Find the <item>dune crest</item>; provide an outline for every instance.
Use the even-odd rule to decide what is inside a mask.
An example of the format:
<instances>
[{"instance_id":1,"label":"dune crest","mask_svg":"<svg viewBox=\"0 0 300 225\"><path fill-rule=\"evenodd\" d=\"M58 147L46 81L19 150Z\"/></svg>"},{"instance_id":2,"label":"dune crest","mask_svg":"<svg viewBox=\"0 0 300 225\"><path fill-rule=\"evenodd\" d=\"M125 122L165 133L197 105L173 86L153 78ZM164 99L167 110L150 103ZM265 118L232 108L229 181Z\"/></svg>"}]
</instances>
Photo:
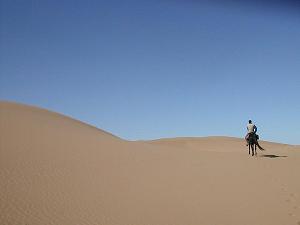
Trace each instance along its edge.
<instances>
[{"instance_id":1,"label":"dune crest","mask_svg":"<svg viewBox=\"0 0 300 225\"><path fill-rule=\"evenodd\" d=\"M52 123L59 126L57 128L65 126L67 123L73 127L69 127L73 129L76 127L79 129L96 129L99 133L108 138L113 137L120 139L114 135L110 133L80 121L64 115L51 111L37 107L33 106L28 106L28 105L10 102L0 101L0 113L2 122L1 125L4 126L8 126L3 129L19 126L19 129L26 121L29 123L25 124L32 129L37 126L40 128L44 126L48 129L50 128L46 126L48 126Z\"/></svg>"},{"instance_id":2,"label":"dune crest","mask_svg":"<svg viewBox=\"0 0 300 225\"><path fill-rule=\"evenodd\" d=\"M266 142L261 143L268 151L258 153L257 157L249 157L243 139L226 137L186 138L163 139L150 141L126 141L102 130L54 112L16 103L0 102L0 224L7 225L25 224L32 225L48 224L53 225L94 225L98 224L113 225L164 225L168 224L177 225L189 224L242 225L262 224L269 225L296 224L300 222L300 147Z\"/></svg>"}]
</instances>

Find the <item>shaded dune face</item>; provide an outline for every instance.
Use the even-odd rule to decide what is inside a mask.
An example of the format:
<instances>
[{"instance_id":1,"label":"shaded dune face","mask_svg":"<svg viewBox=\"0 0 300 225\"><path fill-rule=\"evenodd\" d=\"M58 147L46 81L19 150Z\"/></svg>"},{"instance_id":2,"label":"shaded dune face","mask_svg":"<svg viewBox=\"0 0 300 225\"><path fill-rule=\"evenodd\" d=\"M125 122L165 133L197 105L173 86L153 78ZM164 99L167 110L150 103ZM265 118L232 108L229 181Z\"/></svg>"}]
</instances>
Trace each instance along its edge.
<instances>
[{"instance_id":1,"label":"shaded dune face","mask_svg":"<svg viewBox=\"0 0 300 225\"><path fill-rule=\"evenodd\" d=\"M250 157L243 139L224 137L162 139L151 141L126 141L104 131L68 117L39 108L8 102L0 102L0 224L10 225L23 224L34 225L47 224L51 225L116 224L124 225L128 224L149 225L216 224L225 225L241 224L245 225L262 224L297 224L300 220L300 185L298 171L300 171L300 147L266 142L260 142L267 149L264 153L259 151L257 157Z\"/></svg>"}]
</instances>

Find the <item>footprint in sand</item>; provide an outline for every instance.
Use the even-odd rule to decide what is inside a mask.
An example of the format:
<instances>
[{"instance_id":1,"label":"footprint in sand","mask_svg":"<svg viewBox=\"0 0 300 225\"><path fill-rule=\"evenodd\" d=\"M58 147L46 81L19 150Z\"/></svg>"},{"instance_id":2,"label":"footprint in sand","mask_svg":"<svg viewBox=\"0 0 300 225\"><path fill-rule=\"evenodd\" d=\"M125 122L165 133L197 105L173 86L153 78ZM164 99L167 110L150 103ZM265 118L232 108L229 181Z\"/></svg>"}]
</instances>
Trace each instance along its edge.
<instances>
[{"instance_id":1,"label":"footprint in sand","mask_svg":"<svg viewBox=\"0 0 300 225\"><path fill-rule=\"evenodd\" d=\"M282 191L286 191L286 189L285 185L282 185L281 189Z\"/></svg>"},{"instance_id":2,"label":"footprint in sand","mask_svg":"<svg viewBox=\"0 0 300 225\"><path fill-rule=\"evenodd\" d=\"M300 221L299 222L298 220L297 225L300 225Z\"/></svg>"}]
</instances>

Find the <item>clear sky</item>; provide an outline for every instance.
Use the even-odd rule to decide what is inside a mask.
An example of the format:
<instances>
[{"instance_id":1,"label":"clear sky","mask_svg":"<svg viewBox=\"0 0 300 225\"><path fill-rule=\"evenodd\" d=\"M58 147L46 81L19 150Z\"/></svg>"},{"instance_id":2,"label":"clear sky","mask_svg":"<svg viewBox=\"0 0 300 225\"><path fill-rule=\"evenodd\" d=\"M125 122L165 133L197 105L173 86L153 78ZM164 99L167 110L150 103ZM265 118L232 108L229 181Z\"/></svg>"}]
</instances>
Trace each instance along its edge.
<instances>
[{"instance_id":1,"label":"clear sky","mask_svg":"<svg viewBox=\"0 0 300 225\"><path fill-rule=\"evenodd\" d=\"M113 0L108 1L96 0L92 1L86 0L69 1L63 0L0 0L0 99L35 105L65 114L98 127L126 139L132 140L182 136L206 136L215 135L244 137L247 120L251 118L258 127L258 131L262 139L285 143L300 144L300 7L297 1L283 1L193 0Z\"/></svg>"}]
</instances>

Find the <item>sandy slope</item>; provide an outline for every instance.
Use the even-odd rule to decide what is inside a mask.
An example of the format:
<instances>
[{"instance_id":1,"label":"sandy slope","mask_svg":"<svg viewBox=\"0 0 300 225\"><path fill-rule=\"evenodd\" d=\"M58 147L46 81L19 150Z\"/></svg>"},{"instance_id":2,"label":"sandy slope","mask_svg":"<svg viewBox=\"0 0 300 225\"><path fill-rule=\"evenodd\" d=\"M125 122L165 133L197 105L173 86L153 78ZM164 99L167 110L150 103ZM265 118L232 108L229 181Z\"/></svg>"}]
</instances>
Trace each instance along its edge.
<instances>
[{"instance_id":1,"label":"sandy slope","mask_svg":"<svg viewBox=\"0 0 300 225\"><path fill-rule=\"evenodd\" d=\"M267 151L258 153L257 157L249 157L242 139L223 137L164 139L146 142L128 142L96 128L56 113L32 107L6 102L0 102L0 225L111 225L190 225L194 224L213 225L300 225L300 147L262 142Z\"/></svg>"}]
</instances>

